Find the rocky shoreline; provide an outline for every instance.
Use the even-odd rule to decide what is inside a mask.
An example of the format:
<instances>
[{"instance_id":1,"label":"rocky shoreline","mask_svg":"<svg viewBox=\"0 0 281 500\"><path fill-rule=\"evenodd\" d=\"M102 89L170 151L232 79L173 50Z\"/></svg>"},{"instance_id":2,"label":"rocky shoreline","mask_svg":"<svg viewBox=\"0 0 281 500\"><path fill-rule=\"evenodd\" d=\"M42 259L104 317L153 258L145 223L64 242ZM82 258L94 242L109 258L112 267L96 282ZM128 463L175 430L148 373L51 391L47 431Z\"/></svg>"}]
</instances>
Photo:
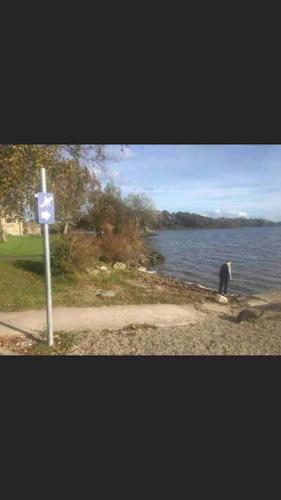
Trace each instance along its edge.
<instances>
[{"instance_id":1,"label":"rocky shoreline","mask_svg":"<svg viewBox=\"0 0 281 500\"><path fill-rule=\"evenodd\" d=\"M77 331L73 337L74 343L68 346L69 337L62 333L57 348L57 354L80 355L230 355L281 355L281 291L254 295L247 297L228 295L228 303L220 303L216 300L217 292L195 284L185 283L177 279L143 271L139 271L133 280L135 284L154 300L154 306L147 302L145 307L147 312L138 317L142 320L135 324L128 320L131 309L139 306L112 306L119 308L118 319L123 314L127 326L120 328L113 319L111 329L97 329ZM28 338L15 339L11 338L2 338L0 345L4 355L8 353L7 348L13 354L46 354L46 350L39 351L40 345ZM170 317L172 307L170 301L171 297L178 304L176 316ZM161 307L160 324L155 322L157 306ZM75 321L79 313L84 318L81 309L74 309ZM93 314L95 321L100 313L96 310ZM60 341L65 347L65 352L60 350ZM167 321L163 321L163 310ZM244 310L244 318L239 317ZM106 315L108 319L110 305Z\"/></svg>"},{"instance_id":2,"label":"rocky shoreline","mask_svg":"<svg viewBox=\"0 0 281 500\"><path fill-rule=\"evenodd\" d=\"M195 285L185 285L187 293L191 293L190 297L194 300L196 308L202 318L188 325L161 327L156 327L152 325L132 325L125 329L101 332L100 334L85 334L81 346L76 350L76 354L145 355L171 355L202 356L215 355L248 356L281 355L281 291L277 291L270 294L261 294L249 297L230 297L229 304L217 304L214 299L216 292L202 289ZM239 321L239 314L244 310L254 313L252 317L246 316L243 321ZM169 279L169 283L163 279L167 286L175 287L184 285Z\"/></svg>"}]
</instances>

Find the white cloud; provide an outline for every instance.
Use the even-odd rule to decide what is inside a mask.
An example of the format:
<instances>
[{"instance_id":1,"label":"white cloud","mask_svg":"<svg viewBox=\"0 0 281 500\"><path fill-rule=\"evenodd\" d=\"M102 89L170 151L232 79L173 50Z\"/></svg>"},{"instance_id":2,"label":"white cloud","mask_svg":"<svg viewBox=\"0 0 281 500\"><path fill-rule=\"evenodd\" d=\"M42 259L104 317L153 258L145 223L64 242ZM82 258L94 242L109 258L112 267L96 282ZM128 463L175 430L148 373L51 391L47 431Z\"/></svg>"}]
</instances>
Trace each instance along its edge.
<instances>
[{"instance_id":1,"label":"white cloud","mask_svg":"<svg viewBox=\"0 0 281 500\"><path fill-rule=\"evenodd\" d=\"M238 210L215 210L213 211L209 211L205 213L207 216L215 218L225 217L228 218L248 218L249 216L246 212Z\"/></svg>"},{"instance_id":2,"label":"white cloud","mask_svg":"<svg viewBox=\"0 0 281 500\"><path fill-rule=\"evenodd\" d=\"M229 211L226 211L226 216L231 217L237 218L235 217L247 218L248 216L249 215L245 212L237 210L233 210Z\"/></svg>"}]
</instances>

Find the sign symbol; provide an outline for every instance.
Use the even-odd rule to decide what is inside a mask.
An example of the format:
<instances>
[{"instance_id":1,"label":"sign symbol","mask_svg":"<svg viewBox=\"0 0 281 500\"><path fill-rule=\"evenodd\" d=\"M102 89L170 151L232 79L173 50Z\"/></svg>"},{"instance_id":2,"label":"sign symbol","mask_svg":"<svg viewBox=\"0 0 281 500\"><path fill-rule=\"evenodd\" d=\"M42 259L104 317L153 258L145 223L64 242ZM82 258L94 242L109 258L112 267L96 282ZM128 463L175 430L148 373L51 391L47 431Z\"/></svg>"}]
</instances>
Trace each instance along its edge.
<instances>
[{"instance_id":1,"label":"sign symbol","mask_svg":"<svg viewBox=\"0 0 281 500\"><path fill-rule=\"evenodd\" d=\"M54 194L45 192L46 193L40 192L42 193L37 193L37 198L38 218L38 222L41 224L54 224L55 222L54 209Z\"/></svg>"},{"instance_id":2,"label":"sign symbol","mask_svg":"<svg viewBox=\"0 0 281 500\"><path fill-rule=\"evenodd\" d=\"M51 216L51 214L47 211L42 211L41 214L42 219L46 220L47 221Z\"/></svg>"},{"instance_id":3,"label":"sign symbol","mask_svg":"<svg viewBox=\"0 0 281 500\"><path fill-rule=\"evenodd\" d=\"M53 197L52 196L48 197L49 196L44 196L44 201L41 205L40 203L40 208L42 208L50 206L50 205L52 202L53 201Z\"/></svg>"}]
</instances>

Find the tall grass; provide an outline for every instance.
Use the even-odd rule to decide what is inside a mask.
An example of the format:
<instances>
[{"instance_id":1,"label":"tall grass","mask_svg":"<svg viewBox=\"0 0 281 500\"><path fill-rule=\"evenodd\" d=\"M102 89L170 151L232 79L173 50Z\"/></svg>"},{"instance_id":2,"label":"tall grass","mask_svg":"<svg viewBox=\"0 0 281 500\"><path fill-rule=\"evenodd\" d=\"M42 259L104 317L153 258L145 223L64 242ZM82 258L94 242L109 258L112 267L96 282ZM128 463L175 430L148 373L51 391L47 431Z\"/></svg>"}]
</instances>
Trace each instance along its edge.
<instances>
[{"instance_id":1,"label":"tall grass","mask_svg":"<svg viewBox=\"0 0 281 500\"><path fill-rule=\"evenodd\" d=\"M53 238L52 266L53 272L67 274L76 273L82 273L96 265L100 261L112 264L117 261L133 264L138 262L145 252L145 248L136 225L128 223L122 227L121 232L115 233L112 226L105 227L102 236L94 236L81 233L71 233L54 237Z\"/></svg>"}]
</instances>

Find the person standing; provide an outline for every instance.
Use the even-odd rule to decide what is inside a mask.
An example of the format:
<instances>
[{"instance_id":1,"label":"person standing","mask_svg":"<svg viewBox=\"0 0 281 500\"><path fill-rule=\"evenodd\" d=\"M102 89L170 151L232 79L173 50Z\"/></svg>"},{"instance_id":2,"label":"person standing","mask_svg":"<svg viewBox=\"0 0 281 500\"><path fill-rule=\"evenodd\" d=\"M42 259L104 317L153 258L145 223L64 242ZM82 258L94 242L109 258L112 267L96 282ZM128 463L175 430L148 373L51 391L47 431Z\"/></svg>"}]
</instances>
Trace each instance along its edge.
<instances>
[{"instance_id":1,"label":"person standing","mask_svg":"<svg viewBox=\"0 0 281 500\"><path fill-rule=\"evenodd\" d=\"M232 262L228 260L220 267L219 276L220 280L219 287L219 294L222 294L222 289L224 295L227 293L228 283L232 278L231 270L231 266Z\"/></svg>"}]
</instances>

